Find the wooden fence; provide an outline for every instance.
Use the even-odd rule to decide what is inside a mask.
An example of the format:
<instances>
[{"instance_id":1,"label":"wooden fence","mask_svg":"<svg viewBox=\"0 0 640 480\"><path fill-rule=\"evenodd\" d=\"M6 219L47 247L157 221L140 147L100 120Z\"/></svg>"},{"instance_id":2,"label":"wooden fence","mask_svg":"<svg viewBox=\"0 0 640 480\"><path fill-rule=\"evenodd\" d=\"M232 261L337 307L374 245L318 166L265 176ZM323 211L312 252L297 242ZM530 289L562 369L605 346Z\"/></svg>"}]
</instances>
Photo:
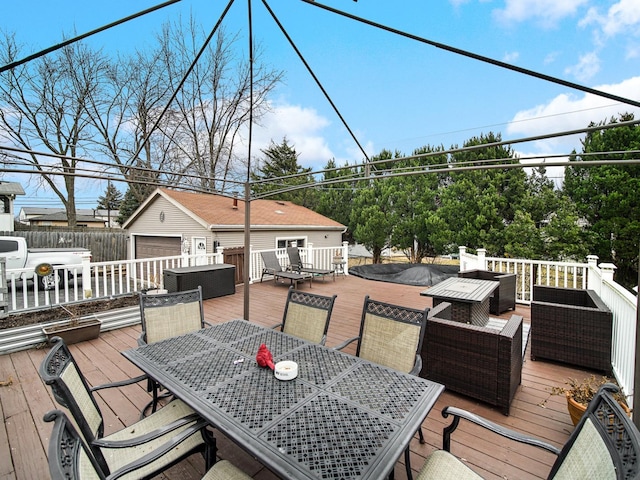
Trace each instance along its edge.
<instances>
[{"instance_id":1,"label":"wooden fence","mask_svg":"<svg viewBox=\"0 0 640 480\"><path fill-rule=\"evenodd\" d=\"M31 230L0 232L1 236L18 236L26 239L29 248L85 248L90 250L92 254L92 262L103 262L123 260L127 258L128 241L129 237L126 232L119 230L95 231Z\"/></svg>"}]
</instances>

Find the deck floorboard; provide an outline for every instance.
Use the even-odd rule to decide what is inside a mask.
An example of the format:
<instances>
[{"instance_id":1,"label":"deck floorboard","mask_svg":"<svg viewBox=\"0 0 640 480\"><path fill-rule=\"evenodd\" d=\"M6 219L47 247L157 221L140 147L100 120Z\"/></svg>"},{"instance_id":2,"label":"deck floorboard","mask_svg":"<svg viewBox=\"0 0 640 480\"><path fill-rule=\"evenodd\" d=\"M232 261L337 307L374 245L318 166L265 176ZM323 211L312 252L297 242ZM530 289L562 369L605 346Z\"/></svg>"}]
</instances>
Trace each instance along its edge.
<instances>
[{"instance_id":1,"label":"deck floorboard","mask_svg":"<svg viewBox=\"0 0 640 480\"><path fill-rule=\"evenodd\" d=\"M531 362L527 348L523 370L522 381L511 407L511 414L506 416L487 404L447 391L441 396L423 424L426 444L420 445L416 436L411 444L412 469L418 470L430 452L441 447L442 429L449 421L441 416L442 409L449 404L475 412L500 424L537 436L558 446L565 442L573 428L563 398L550 395L550 387L563 384L567 378L588 376L591 372L542 361ZM0 479L48 478L46 454L50 425L42 420L44 412L57 407L49 388L40 379L37 370L46 350L34 349L0 356L0 382L12 381L10 385L0 386L0 413L4 421L0 433ZM477 427L463 422L452 438L452 452L462 458L476 471L487 479L537 479L546 478L555 456L535 448L518 445L498 437L493 437ZM327 346L334 346L346 339L357 335L365 294L377 300L418 308L431 306L431 298L419 295L426 288L365 280L354 276L348 276L322 282L314 282L311 291L320 294L337 295L327 339ZM100 338L70 346L89 384L94 385L133 377L142 373L121 355L121 351L136 346L140 325L101 333ZM99 403L105 418L105 431L109 433L137 420L140 409L149 399L146 382L116 390L99 391ZM267 326L280 322L286 299L288 285L266 281L249 286L250 309L249 320ZM205 300L205 320L213 324L236 318L243 318L244 286L238 286L234 295ZM219 457L228 459L248 473L255 479L272 480L278 478L231 441L217 432ZM194 455L156 478L161 479L197 479L203 474L204 464L200 455ZM407 478L402 458L395 467L395 478L401 480ZM515 311L530 322L530 308L519 305ZM356 348L353 344L346 351L353 354ZM508 319L513 312L507 312L500 317ZM306 284L301 289L308 290L310 285Z\"/></svg>"}]
</instances>

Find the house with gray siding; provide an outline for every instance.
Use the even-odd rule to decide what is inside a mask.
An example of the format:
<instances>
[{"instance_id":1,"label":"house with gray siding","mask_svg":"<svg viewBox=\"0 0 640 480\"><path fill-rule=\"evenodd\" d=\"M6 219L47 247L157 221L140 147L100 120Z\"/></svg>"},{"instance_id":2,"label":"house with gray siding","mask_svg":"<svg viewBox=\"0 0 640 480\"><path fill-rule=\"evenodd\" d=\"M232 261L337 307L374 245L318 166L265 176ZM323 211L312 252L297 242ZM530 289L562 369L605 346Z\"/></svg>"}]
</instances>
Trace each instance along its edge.
<instances>
[{"instance_id":1,"label":"house with gray siding","mask_svg":"<svg viewBox=\"0 0 640 480\"><path fill-rule=\"evenodd\" d=\"M149 196L123 225L130 235L130 258L148 258L178 255L185 252L192 254L203 253L214 253L219 246L228 249L244 246L245 202L238 198L221 195L189 192L159 188ZM311 210L287 201L261 199L251 201L251 250L266 250L291 246L305 247L311 242L315 248L340 247L345 226Z\"/></svg>"}]
</instances>

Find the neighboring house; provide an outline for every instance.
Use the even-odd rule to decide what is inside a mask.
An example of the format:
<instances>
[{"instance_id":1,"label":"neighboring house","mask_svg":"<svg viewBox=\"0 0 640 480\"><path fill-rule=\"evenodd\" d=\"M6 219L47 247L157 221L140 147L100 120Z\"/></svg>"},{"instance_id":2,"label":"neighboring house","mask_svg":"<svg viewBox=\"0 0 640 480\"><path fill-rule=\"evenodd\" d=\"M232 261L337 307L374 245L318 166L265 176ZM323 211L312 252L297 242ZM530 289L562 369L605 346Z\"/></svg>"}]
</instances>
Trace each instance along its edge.
<instances>
[{"instance_id":1,"label":"neighboring house","mask_svg":"<svg viewBox=\"0 0 640 480\"><path fill-rule=\"evenodd\" d=\"M56 221L55 225L62 226L68 226L66 212L63 208L29 207L22 207L19 212L18 219L20 223L28 225L37 225L31 221L37 218L37 222ZM93 209L77 209L76 212L78 226L86 226L102 228L108 226L111 228L119 228L117 221L119 214L119 210ZM62 214L63 218L49 219L45 218L53 214ZM42 222L37 224L44 225ZM82 216L83 220L79 221Z\"/></svg>"},{"instance_id":2,"label":"neighboring house","mask_svg":"<svg viewBox=\"0 0 640 480\"><path fill-rule=\"evenodd\" d=\"M31 217L29 221L29 226L68 226L68 221L66 212L56 212L50 214ZM106 228L106 221L98 217L76 214L76 225L79 227L102 228Z\"/></svg>"},{"instance_id":3,"label":"neighboring house","mask_svg":"<svg viewBox=\"0 0 640 480\"><path fill-rule=\"evenodd\" d=\"M25 195L25 192L23 188L19 183L13 182L0 182L0 231L14 231L14 201L17 195Z\"/></svg>"},{"instance_id":4,"label":"neighboring house","mask_svg":"<svg viewBox=\"0 0 640 480\"><path fill-rule=\"evenodd\" d=\"M218 246L226 248L244 247L245 201L236 198L213 194L194 193L167 189L156 189L123 225L130 235L130 258L146 258L179 255L184 251L193 254L214 252ZM265 250L296 245L302 248L311 242L316 247L327 247L340 246L345 226L313 211L286 201L261 199L251 201L251 246L253 250Z\"/></svg>"}]
</instances>

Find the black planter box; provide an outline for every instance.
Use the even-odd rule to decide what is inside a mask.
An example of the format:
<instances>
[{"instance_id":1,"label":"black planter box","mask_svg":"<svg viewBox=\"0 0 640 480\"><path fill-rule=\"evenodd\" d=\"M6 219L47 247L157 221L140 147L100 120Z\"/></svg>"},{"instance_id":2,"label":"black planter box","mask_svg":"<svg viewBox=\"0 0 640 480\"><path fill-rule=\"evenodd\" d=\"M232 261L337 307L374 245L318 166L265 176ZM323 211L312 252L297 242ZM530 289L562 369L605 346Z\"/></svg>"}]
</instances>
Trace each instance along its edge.
<instances>
[{"instance_id":1,"label":"black planter box","mask_svg":"<svg viewBox=\"0 0 640 480\"><path fill-rule=\"evenodd\" d=\"M200 285L202 289L203 299L213 298L233 294L235 293L235 266L228 264L218 264L168 269L164 270L163 275L164 287L169 293L188 290L195 289Z\"/></svg>"}]
</instances>

